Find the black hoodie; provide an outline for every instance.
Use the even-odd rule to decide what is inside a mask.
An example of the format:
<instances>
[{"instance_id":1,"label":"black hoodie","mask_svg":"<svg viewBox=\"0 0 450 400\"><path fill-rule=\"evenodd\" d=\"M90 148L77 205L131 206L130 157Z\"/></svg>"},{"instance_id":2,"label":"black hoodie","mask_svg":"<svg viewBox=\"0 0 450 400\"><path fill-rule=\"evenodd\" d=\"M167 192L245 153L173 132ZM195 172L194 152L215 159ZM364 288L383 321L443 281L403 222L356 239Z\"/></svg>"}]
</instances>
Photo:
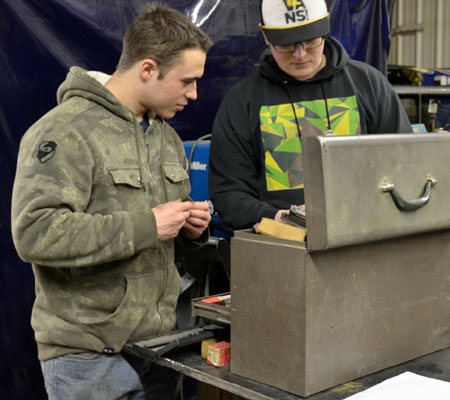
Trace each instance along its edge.
<instances>
[{"instance_id":1,"label":"black hoodie","mask_svg":"<svg viewBox=\"0 0 450 400\"><path fill-rule=\"evenodd\" d=\"M412 132L412 128L398 97L384 76L379 71L367 64L350 59L342 45L335 38L328 37L325 41L324 53L327 61L325 67L309 80L299 81L284 73L278 66L270 53L262 54L260 68L235 86L227 93L217 113L213 128L210 152L209 193L215 207L224 223L236 229L249 228L263 217L273 218L279 209L289 209L290 205L304 204L301 144L300 136L317 135L329 130L336 134L347 135L374 133L403 133Z\"/></svg>"}]
</instances>

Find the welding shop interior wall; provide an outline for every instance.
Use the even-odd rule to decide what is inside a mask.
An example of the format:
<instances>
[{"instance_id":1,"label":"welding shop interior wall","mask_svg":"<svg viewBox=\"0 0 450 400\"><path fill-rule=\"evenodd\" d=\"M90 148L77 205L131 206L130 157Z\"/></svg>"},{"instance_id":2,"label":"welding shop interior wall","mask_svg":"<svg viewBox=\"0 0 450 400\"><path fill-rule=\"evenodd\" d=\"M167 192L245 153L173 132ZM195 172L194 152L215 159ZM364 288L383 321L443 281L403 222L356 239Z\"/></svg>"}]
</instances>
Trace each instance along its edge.
<instances>
[{"instance_id":1,"label":"welding shop interior wall","mask_svg":"<svg viewBox=\"0 0 450 400\"><path fill-rule=\"evenodd\" d=\"M0 293L2 306L0 347L2 355L0 363L0 399L46 399L30 322L30 316L34 295L34 280L30 265L21 262L13 247L10 224L11 191L20 139L27 128L56 104L55 91L63 80L70 66L77 65L87 69L112 73L117 63L121 48L121 38L130 21L138 14L145 0L112 0L105 2L93 2L89 0L3 0L0 4L0 76L2 83L0 102L0 162L2 173L0 192L2 199L0 213ZM414 1L415 7L409 7L409 0L373 0L328 0L332 26L332 35L340 39L352 58L368 62L383 72L387 72L389 48L393 49L388 62L403 63L418 67L450 67L449 49L444 46L442 39L449 36L449 5L447 1L437 0ZM186 14L209 35L215 44L209 53L204 76L198 84L198 100L169 122L177 131L183 140L194 140L210 132L214 117L225 92L234 84L252 71L265 45L258 29L259 16L259 0L168 0L164 2ZM399 28L406 23L422 24L424 28L414 39L400 32L390 40L392 22ZM421 55L415 53L421 43L424 49ZM423 60L432 61L431 65L424 64ZM446 20L432 20L441 16Z\"/></svg>"}]
</instances>

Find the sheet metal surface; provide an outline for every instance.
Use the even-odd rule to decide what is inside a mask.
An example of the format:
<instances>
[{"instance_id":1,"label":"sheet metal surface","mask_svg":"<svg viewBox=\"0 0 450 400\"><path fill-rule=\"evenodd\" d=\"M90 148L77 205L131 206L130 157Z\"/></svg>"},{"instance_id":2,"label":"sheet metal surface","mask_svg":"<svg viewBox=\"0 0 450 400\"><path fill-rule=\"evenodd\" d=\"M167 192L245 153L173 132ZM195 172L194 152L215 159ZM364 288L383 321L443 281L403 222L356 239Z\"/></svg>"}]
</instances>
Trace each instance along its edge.
<instances>
[{"instance_id":1,"label":"sheet metal surface","mask_svg":"<svg viewBox=\"0 0 450 400\"><path fill-rule=\"evenodd\" d=\"M236 232L231 245L231 291L232 299L231 322L231 372L302 396L306 396L450 346L450 229L429 233L314 252L307 251L303 243L271 238L245 231Z\"/></svg>"},{"instance_id":2,"label":"sheet metal surface","mask_svg":"<svg viewBox=\"0 0 450 400\"><path fill-rule=\"evenodd\" d=\"M325 136L303 138L304 149L305 191L308 232L307 237L308 249L312 251L374 241L441 229L450 228L450 171L448 160L450 152L450 134L388 134L384 135L366 135L350 137ZM392 183L405 200L416 199L422 196L428 178L432 178L437 182L431 189L431 195L428 203L414 211L402 211L397 208L389 192L383 192L381 186Z\"/></svg>"}]
</instances>

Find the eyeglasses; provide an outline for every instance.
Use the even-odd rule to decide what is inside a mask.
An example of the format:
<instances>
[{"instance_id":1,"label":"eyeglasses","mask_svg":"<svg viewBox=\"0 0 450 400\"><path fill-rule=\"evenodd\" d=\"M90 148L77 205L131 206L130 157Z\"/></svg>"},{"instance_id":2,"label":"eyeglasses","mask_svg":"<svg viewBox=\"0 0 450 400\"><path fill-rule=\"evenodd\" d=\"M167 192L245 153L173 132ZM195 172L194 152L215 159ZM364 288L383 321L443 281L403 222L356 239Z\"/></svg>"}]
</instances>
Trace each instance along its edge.
<instances>
[{"instance_id":1,"label":"eyeglasses","mask_svg":"<svg viewBox=\"0 0 450 400\"><path fill-rule=\"evenodd\" d=\"M280 53L293 53L299 44L305 51L311 50L320 46L321 46L324 40L324 37L318 37L307 41L298 42L293 44L285 45L275 45L273 46L276 51Z\"/></svg>"}]
</instances>

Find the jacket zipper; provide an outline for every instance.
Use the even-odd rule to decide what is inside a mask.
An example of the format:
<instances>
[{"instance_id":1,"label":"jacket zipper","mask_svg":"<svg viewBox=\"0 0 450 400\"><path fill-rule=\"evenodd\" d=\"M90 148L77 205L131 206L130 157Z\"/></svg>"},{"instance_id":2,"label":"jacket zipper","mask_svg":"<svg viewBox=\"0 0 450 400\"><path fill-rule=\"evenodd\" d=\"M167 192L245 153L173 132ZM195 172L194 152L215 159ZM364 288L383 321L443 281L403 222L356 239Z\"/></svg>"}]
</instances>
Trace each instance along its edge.
<instances>
[{"instance_id":1,"label":"jacket zipper","mask_svg":"<svg viewBox=\"0 0 450 400\"><path fill-rule=\"evenodd\" d=\"M165 259L164 266L164 277L161 295L158 300L157 307L158 313L161 317L160 310L160 303L162 299L167 288L168 276L168 264L170 261L165 251L163 243L160 243L161 249ZM167 193L165 176L163 165L164 160L163 157L164 154L163 149L163 132L161 132L160 138L161 170L161 176L162 182L161 182L164 187L164 191ZM162 327L162 317L161 320L161 325L160 330ZM165 200L167 200L167 194L166 195Z\"/></svg>"},{"instance_id":2,"label":"jacket zipper","mask_svg":"<svg viewBox=\"0 0 450 400\"><path fill-rule=\"evenodd\" d=\"M164 268L163 274L164 272L161 294L157 302L156 309L157 314L159 318L159 323L158 334L161 330L163 325L163 318L160 309L160 303L165 291L167 286L168 274L168 265L167 267L168 260L167 255L165 251L162 243L159 243L159 247L164 258L163 264ZM144 142L147 149L147 162L149 173L153 177L150 166L151 165L150 160L150 156L149 143L147 131L152 128L148 128L144 133ZM162 184L165 186L164 169L163 171L162 165L163 161L161 156L161 168L162 168L161 175ZM159 195L158 189L156 188L158 203L160 203L161 199ZM161 136L161 154L162 156L162 134Z\"/></svg>"},{"instance_id":3,"label":"jacket zipper","mask_svg":"<svg viewBox=\"0 0 450 400\"><path fill-rule=\"evenodd\" d=\"M167 286L168 266L168 262L167 255L164 249L164 247L162 243L160 243L160 247L164 257L165 261L163 264L164 266L164 274L161 294L158 300L157 305L157 312L159 316L160 320L160 326L158 330L158 334L161 330L163 325L163 321L162 316L160 310L160 303L163 296L165 292Z\"/></svg>"},{"instance_id":4,"label":"jacket zipper","mask_svg":"<svg viewBox=\"0 0 450 400\"><path fill-rule=\"evenodd\" d=\"M144 131L144 142L146 146L147 150L147 154L148 154L149 148L149 143L147 135L147 133L148 132Z\"/></svg>"}]
</instances>

